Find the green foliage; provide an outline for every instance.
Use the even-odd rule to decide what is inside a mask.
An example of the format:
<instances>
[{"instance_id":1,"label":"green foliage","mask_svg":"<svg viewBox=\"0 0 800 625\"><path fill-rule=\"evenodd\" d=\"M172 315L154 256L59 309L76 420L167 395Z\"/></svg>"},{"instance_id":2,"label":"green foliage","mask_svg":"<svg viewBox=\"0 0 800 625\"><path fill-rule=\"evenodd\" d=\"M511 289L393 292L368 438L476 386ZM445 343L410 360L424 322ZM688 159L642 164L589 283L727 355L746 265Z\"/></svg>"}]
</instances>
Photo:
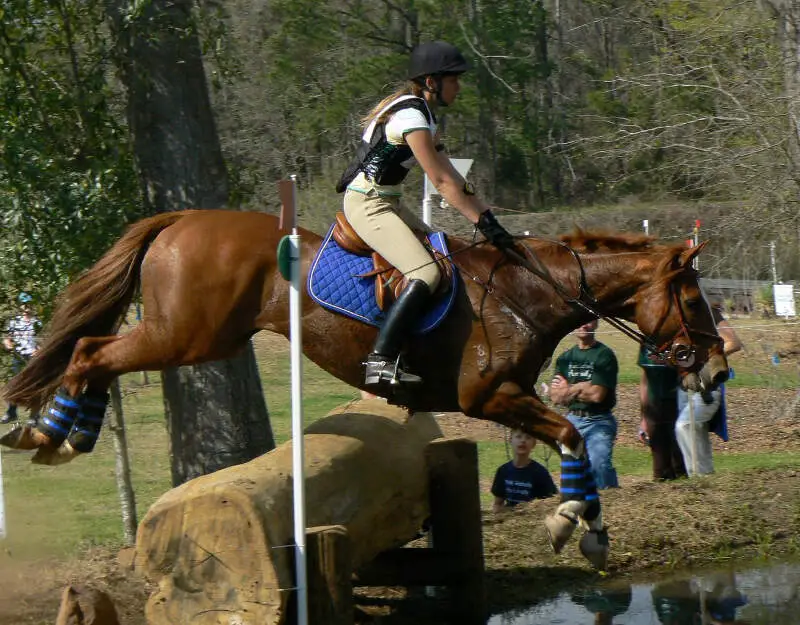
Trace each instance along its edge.
<instances>
[{"instance_id":1,"label":"green foliage","mask_svg":"<svg viewBox=\"0 0 800 625\"><path fill-rule=\"evenodd\" d=\"M12 300L22 288L34 293L46 312L53 297L71 277L99 257L130 219L140 216L139 192L126 129L120 113L123 107L111 81L110 52L104 25L103 2L47 2L0 1L0 63L4 69L0 78L0 217L0 299Z\"/></svg>"},{"instance_id":2,"label":"green foliage","mask_svg":"<svg viewBox=\"0 0 800 625\"><path fill-rule=\"evenodd\" d=\"M355 0L280 0L258 9L240 0L231 9L227 45L242 62L240 74L231 77L224 101L222 134L227 156L243 166L242 180L259 204L271 190L263 186L291 171L315 197L325 198L359 138L359 120L379 98L393 90L403 78L408 51L420 40L444 38L460 46L475 68L463 77L458 104L447 111L446 144L451 155L475 158L472 176L491 202L522 210L613 201L634 194L647 198L670 196L739 200L754 190L750 182L782 188L780 143L785 124L785 108L781 103L783 69L771 19L751 4L713 1L643 3L630 0L587 0L560 4L560 13L541 0L503 0L486 5L457 0L438 1L404 0L386 5ZM250 150L248 128L257 129L260 149ZM247 101L234 101L229 95L247 92Z\"/></svg>"}]
</instances>

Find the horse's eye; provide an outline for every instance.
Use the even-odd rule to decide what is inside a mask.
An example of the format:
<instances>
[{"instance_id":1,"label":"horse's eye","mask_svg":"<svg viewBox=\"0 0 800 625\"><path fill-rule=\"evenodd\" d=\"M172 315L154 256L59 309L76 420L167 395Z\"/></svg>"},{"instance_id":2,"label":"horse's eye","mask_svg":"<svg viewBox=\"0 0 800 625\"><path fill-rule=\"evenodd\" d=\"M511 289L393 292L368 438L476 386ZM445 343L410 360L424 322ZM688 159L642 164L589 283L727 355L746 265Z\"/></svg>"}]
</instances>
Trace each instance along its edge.
<instances>
[{"instance_id":1,"label":"horse's eye","mask_svg":"<svg viewBox=\"0 0 800 625\"><path fill-rule=\"evenodd\" d=\"M702 299L698 298L687 298L684 302L686 307L694 309L699 307L702 303Z\"/></svg>"}]
</instances>

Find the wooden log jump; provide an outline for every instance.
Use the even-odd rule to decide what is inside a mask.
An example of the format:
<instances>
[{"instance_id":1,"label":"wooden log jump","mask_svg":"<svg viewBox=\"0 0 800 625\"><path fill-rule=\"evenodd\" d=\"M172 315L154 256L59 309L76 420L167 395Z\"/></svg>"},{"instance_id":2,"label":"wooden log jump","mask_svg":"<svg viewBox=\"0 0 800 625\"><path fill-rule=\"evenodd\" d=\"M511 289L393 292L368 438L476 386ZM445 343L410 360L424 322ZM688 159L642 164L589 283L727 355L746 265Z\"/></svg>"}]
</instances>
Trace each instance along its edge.
<instances>
[{"instance_id":1,"label":"wooden log jump","mask_svg":"<svg viewBox=\"0 0 800 625\"><path fill-rule=\"evenodd\" d=\"M409 418L407 412L378 400L364 400L344 405L305 429L309 610L310 622L341 625L353 623L352 572L360 571L356 583L447 585L458 597L462 612L479 613L483 620L483 561L475 443L461 439L439 440L442 434L431 414L419 413ZM145 606L149 625L284 624L295 618L289 602L294 586L293 563L292 450L291 441L250 462L200 477L167 492L152 506L139 526L134 567L159 587ZM397 549L416 537L427 518L432 520L433 549ZM413 578L422 563L429 574Z\"/></svg>"}]
</instances>

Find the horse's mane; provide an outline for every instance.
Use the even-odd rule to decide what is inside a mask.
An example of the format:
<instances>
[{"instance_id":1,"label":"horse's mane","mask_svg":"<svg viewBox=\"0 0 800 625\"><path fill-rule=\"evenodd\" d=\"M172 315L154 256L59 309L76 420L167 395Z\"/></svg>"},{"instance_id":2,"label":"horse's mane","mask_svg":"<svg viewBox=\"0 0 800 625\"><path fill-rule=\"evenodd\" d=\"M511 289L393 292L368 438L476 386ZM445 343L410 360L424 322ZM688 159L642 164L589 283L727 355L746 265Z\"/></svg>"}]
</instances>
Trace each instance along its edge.
<instances>
[{"instance_id":1,"label":"horse's mane","mask_svg":"<svg viewBox=\"0 0 800 625\"><path fill-rule=\"evenodd\" d=\"M573 233L560 235L559 240L578 252L585 252L590 253L597 252L648 251L656 248L656 238L649 235L637 233L597 231L585 231L577 227Z\"/></svg>"}]
</instances>

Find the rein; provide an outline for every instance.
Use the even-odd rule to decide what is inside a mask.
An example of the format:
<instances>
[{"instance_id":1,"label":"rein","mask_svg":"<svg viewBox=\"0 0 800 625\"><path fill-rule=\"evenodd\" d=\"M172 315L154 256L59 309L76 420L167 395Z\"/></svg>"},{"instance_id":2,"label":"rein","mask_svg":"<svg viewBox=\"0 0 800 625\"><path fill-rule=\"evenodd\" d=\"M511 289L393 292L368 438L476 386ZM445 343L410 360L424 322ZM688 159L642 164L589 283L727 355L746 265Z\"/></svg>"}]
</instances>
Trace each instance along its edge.
<instances>
[{"instance_id":1,"label":"rein","mask_svg":"<svg viewBox=\"0 0 800 625\"><path fill-rule=\"evenodd\" d=\"M600 313L600 304L591 294L586 280L585 269L578 253L571 247L560 241L552 241L565 248L572 254L579 268L579 275L577 296L572 295L560 283L555 280L549 270L529 248L523 244L524 256L513 249L505 249L504 253L528 271L541 279L552 288L563 300L574 308L583 310L596 318L602 318L613 327L645 348L653 361L687 369L695 364L696 352L691 340L690 330L673 284L670 284L673 300L680 316L680 328L673 338L660 345L656 345L653 340L618 317ZM471 279L482 287L486 292L505 305L530 326L535 326L530 317L515 302L499 295L491 284L485 282L471 272L467 272ZM536 267L529 259L535 259Z\"/></svg>"},{"instance_id":2,"label":"rein","mask_svg":"<svg viewBox=\"0 0 800 625\"><path fill-rule=\"evenodd\" d=\"M566 302L576 308L580 308L598 318L603 318L611 325L627 336L640 344L650 348L657 347L643 333L631 327L623 320L614 316L604 316L599 310L599 302L591 295L586 280L585 271L579 255L573 248L561 242L555 242L568 250L575 259L580 271L577 297L570 295L564 287L553 278L549 270L528 247L523 244L522 247L529 257L524 257L513 250L506 250L507 254L526 269L549 284ZM537 268L527 258L534 258L538 266Z\"/></svg>"},{"instance_id":3,"label":"rein","mask_svg":"<svg viewBox=\"0 0 800 625\"><path fill-rule=\"evenodd\" d=\"M547 266L543 264L533 251L523 244L524 256L514 249L504 249L503 253L522 267L544 281L567 303L576 309L580 309L598 319L602 319L647 350L652 361L681 368L689 368L694 365L696 358L696 350L691 339L691 331L711 337L710 333L690 329L673 283L669 285L673 301L680 317L680 328L672 338L661 345L657 345L651 338L629 325L624 320L612 315L604 315L600 310L600 304L590 293L583 264L579 255L574 249L563 242L550 240L555 244L560 245L571 253L579 268L578 291L575 297L554 279ZM535 323L527 313L512 300L499 294L491 283L493 274L502 260L491 270L488 283L471 271L467 271L463 264L455 260L455 256L487 241L476 241L455 252L450 252L447 257L487 293L509 309L530 327L535 327Z\"/></svg>"}]
</instances>

